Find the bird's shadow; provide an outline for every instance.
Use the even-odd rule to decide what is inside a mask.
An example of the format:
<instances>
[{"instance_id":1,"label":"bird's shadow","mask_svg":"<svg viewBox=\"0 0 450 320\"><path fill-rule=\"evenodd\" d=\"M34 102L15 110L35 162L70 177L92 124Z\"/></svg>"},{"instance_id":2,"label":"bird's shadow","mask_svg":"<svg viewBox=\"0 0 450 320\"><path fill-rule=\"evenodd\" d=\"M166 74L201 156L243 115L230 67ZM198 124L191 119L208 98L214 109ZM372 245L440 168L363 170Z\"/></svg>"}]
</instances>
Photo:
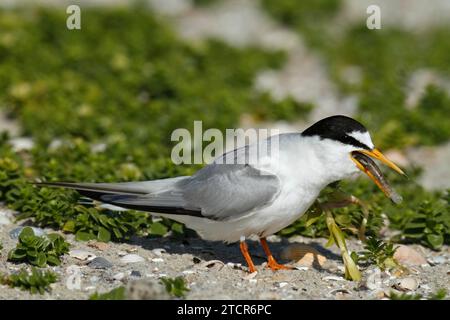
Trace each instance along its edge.
<instances>
[{"instance_id":1,"label":"bird's shadow","mask_svg":"<svg viewBox=\"0 0 450 320\"><path fill-rule=\"evenodd\" d=\"M204 240L197 236L191 237L185 237L181 238L173 237L149 237L145 238L137 237L133 237L129 240L131 244L141 246L144 250L164 249L167 253L181 255L186 254L190 254L196 258L206 261L213 260L219 260L225 264L230 262L236 264L247 265L241 253L237 243L227 244L220 241L212 241ZM248 239L246 241L251 255L255 264L258 265L268 260L259 242L254 240ZM284 248L285 248L293 243L284 238L277 242L270 242L269 246L276 260L282 263L289 263L290 261L281 259L280 254ZM339 255L325 248L319 242L313 241L306 244L315 249L329 260L342 261ZM322 269L318 262L317 256L314 256L314 260L313 267L318 270Z\"/></svg>"}]
</instances>

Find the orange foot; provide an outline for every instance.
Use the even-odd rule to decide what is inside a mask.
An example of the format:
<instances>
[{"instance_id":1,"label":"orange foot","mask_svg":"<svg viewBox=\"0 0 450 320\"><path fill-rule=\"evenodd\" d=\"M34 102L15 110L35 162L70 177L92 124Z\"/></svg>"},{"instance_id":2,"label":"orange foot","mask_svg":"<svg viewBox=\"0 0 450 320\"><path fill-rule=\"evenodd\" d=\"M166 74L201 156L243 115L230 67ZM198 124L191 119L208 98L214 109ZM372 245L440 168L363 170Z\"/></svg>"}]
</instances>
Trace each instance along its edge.
<instances>
[{"instance_id":1,"label":"orange foot","mask_svg":"<svg viewBox=\"0 0 450 320\"><path fill-rule=\"evenodd\" d=\"M284 265L277 263L273 257L269 257L268 263L267 266L268 267L273 271L282 270L290 270L294 269L293 267Z\"/></svg>"}]
</instances>

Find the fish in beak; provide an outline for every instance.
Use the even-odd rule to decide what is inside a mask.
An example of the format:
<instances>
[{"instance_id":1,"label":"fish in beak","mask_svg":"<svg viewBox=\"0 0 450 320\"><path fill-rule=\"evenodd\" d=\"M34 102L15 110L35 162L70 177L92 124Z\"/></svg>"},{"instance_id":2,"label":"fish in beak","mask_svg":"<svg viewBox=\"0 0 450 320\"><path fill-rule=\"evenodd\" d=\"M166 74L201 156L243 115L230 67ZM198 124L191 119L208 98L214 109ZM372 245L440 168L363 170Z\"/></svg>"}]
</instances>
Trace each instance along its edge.
<instances>
[{"instance_id":1,"label":"fish in beak","mask_svg":"<svg viewBox=\"0 0 450 320\"><path fill-rule=\"evenodd\" d=\"M390 186L379 168L376 164L370 157L374 158L382 162L387 165L395 171L402 175L406 175L400 168L391 161L384 156L378 149L374 149L370 151L366 150L362 150L356 151L351 152L351 158L355 163L360 170L366 173L385 194L389 198L395 203L397 204L402 201L402 197Z\"/></svg>"}]
</instances>

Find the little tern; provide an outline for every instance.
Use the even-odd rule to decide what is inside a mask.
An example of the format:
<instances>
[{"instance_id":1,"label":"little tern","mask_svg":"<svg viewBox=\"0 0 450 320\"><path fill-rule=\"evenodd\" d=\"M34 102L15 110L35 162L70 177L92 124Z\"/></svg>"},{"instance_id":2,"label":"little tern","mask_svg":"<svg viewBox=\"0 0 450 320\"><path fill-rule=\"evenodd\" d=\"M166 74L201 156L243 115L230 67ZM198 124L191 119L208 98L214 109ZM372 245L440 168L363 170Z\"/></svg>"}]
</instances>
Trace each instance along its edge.
<instances>
[{"instance_id":1,"label":"little tern","mask_svg":"<svg viewBox=\"0 0 450 320\"><path fill-rule=\"evenodd\" d=\"M366 170L364 158L371 157L380 161L399 173L404 174L402 170L375 148L369 133L361 123L349 117L337 115L322 119L300 133L287 133L267 138L268 143L276 137L279 151L276 160L269 153L254 163L230 164L223 160L231 152L234 156L252 151L258 144L250 144L224 154L192 175L149 181L112 183L90 183L44 182L39 185L71 188L92 199L123 208L144 211L180 222L193 229L205 240L218 240L230 243L240 241L240 248L251 272L256 271L245 240L248 236L257 235L268 258L267 266L273 270L290 268L276 262L267 244L266 237L275 233L288 226L304 214L317 198L321 190L331 183L350 177L361 171L365 172L386 194L385 185L379 181L379 177Z\"/></svg>"}]
</instances>

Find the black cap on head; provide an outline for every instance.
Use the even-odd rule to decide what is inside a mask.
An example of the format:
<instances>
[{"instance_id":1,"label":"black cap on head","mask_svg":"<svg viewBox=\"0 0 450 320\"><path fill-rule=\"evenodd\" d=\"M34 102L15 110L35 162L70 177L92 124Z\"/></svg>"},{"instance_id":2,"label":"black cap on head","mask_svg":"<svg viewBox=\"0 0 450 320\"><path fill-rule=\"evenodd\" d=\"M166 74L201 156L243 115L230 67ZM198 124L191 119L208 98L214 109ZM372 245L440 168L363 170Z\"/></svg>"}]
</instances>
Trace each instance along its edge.
<instances>
[{"instance_id":1,"label":"black cap on head","mask_svg":"<svg viewBox=\"0 0 450 320\"><path fill-rule=\"evenodd\" d=\"M315 123L301 133L304 136L317 136L323 139L329 139L337 141L357 147L369 150L372 149L348 134L356 131L363 133L367 132L367 130L362 124L355 120L349 117L341 115L337 115L335 116L327 117Z\"/></svg>"}]
</instances>

